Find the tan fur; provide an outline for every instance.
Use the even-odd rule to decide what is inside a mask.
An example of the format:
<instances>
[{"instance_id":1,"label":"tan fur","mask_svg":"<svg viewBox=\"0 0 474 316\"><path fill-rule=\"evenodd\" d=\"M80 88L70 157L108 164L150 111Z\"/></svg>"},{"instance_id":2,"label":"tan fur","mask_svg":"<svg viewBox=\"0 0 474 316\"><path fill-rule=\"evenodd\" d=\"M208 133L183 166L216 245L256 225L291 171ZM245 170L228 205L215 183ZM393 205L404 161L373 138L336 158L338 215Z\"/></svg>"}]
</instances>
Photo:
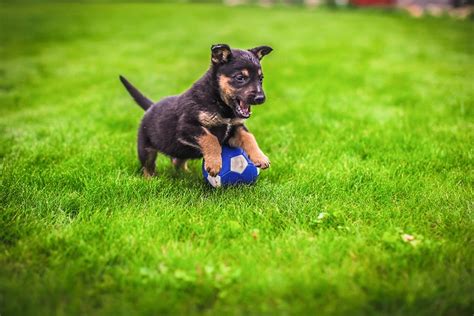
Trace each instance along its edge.
<instances>
[{"instance_id":1,"label":"tan fur","mask_svg":"<svg viewBox=\"0 0 474 316\"><path fill-rule=\"evenodd\" d=\"M229 105L231 104L231 100L235 92L234 88L231 86L230 81L232 79L226 76L222 75L219 78L220 94L222 99Z\"/></svg>"},{"instance_id":2,"label":"tan fur","mask_svg":"<svg viewBox=\"0 0 474 316\"><path fill-rule=\"evenodd\" d=\"M242 72L243 75L247 77L249 76L249 71L247 69L243 69Z\"/></svg>"},{"instance_id":3,"label":"tan fur","mask_svg":"<svg viewBox=\"0 0 474 316\"><path fill-rule=\"evenodd\" d=\"M210 127L222 125L240 125L244 123L245 119L239 118L224 118L220 115L216 113L211 113L203 111L199 113L199 122L205 127Z\"/></svg>"},{"instance_id":4,"label":"tan fur","mask_svg":"<svg viewBox=\"0 0 474 316\"><path fill-rule=\"evenodd\" d=\"M258 145L254 136L250 133L246 131L243 127L239 127L236 132L234 136L228 142L230 146L237 147L242 147L249 156L250 160L258 167L265 169L269 167L270 161L266 155L261 151Z\"/></svg>"},{"instance_id":5,"label":"tan fur","mask_svg":"<svg viewBox=\"0 0 474 316\"><path fill-rule=\"evenodd\" d=\"M224 125L229 123L229 119L222 118L219 114L215 113L211 114L211 113L203 111L199 113L199 122L203 125L201 126L210 127Z\"/></svg>"},{"instance_id":6,"label":"tan fur","mask_svg":"<svg viewBox=\"0 0 474 316\"><path fill-rule=\"evenodd\" d=\"M222 162L221 155L222 149L217 138L206 129L205 130L206 134L196 139L202 151L205 162L205 168L211 176L216 176L220 171L222 167Z\"/></svg>"},{"instance_id":7,"label":"tan fur","mask_svg":"<svg viewBox=\"0 0 474 316\"><path fill-rule=\"evenodd\" d=\"M222 53L222 61L226 62L227 61L229 56L231 53L231 52L227 50L223 50ZM211 57L213 58L211 58L214 63L218 63L219 62L219 58Z\"/></svg>"},{"instance_id":8,"label":"tan fur","mask_svg":"<svg viewBox=\"0 0 474 316\"><path fill-rule=\"evenodd\" d=\"M231 53L231 51L227 50L223 50L222 53L222 59L225 61L227 61L229 56Z\"/></svg>"},{"instance_id":9,"label":"tan fur","mask_svg":"<svg viewBox=\"0 0 474 316\"><path fill-rule=\"evenodd\" d=\"M234 119L230 119L229 122L230 125L240 125L244 124L245 120L246 119L240 118L232 118Z\"/></svg>"},{"instance_id":10,"label":"tan fur","mask_svg":"<svg viewBox=\"0 0 474 316\"><path fill-rule=\"evenodd\" d=\"M258 69L258 75L262 75L262 70L260 69Z\"/></svg>"},{"instance_id":11,"label":"tan fur","mask_svg":"<svg viewBox=\"0 0 474 316\"><path fill-rule=\"evenodd\" d=\"M145 167L143 170L143 176L147 179L151 179L153 177L153 173L152 175Z\"/></svg>"}]
</instances>

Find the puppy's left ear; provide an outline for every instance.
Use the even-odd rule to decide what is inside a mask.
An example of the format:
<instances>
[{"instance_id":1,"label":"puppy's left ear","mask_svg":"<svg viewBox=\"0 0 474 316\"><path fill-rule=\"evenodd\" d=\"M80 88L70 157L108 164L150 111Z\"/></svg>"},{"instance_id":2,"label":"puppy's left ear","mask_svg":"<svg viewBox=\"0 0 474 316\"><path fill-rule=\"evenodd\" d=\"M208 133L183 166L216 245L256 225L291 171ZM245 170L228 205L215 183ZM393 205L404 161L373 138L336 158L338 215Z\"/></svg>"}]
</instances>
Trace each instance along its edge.
<instances>
[{"instance_id":1,"label":"puppy's left ear","mask_svg":"<svg viewBox=\"0 0 474 316\"><path fill-rule=\"evenodd\" d=\"M228 62L232 57L232 52L230 48L227 44L215 44L217 45L212 45L211 50L212 55L211 58L213 64L222 64Z\"/></svg>"},{"instance_id":2,"label":"puppy's left ear","mask_svg":"<svg viewBox=\"0 0 474 316\"><path fill-rule=\"evenodd\" d=\"M271 47L267 46L259 46L248 50L251 52L260 60L266 55L268 55L273 50Z\"/></svg>"}]
</instances>

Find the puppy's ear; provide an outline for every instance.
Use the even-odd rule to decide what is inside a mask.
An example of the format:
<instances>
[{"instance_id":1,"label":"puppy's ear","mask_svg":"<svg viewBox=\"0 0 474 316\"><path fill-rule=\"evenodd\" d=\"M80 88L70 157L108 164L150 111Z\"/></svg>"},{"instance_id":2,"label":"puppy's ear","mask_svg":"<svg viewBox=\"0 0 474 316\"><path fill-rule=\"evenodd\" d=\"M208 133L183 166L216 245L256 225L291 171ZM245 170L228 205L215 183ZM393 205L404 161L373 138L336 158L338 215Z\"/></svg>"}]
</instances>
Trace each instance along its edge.
<instances>
[{"instance_id":1,"label":"puppy's ear","mask_svg":"<svg viewBox=\"0 0 474 316\"><path fill-rule=\"evenodd\" d=\"M213 64L222 64L228 62L232 57L232 53L230 47L226 44L215 44L217 45L212 45L211 50L212 53L211 58Z\"/></svg>"},{"instance_id":2,"label":"puppy's ear","mask_svg":"<svg viewBox=\"0 0 474 316\"><path fill-rule=\"evenodd\" d=\"M267 55L273 50L271 47L267 46L259 46L248 50L251 52L260 60L266 55Z\"/></svg>"}]
</instances>

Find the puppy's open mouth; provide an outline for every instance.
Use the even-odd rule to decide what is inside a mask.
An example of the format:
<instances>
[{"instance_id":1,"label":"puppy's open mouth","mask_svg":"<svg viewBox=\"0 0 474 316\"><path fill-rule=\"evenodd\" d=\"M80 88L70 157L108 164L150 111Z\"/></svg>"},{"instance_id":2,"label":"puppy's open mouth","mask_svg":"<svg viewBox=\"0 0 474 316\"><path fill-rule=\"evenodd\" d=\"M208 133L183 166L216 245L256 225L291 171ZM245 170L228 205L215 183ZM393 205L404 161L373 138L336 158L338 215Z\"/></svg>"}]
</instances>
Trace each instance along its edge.
<instances>
[{"instance_id":1,"label":"puppy's open mouth","mask_svg":"<svg viewBox=\"0 0 474 316\"><path fill-rule=\"evenodd\" d=\"M235 108L234 110L237 115L238 116L242 118L246 118L250 117L251 113L251 106L243 101L237 98L236 100L235 98Z\"/></svg>"}]
</instances>

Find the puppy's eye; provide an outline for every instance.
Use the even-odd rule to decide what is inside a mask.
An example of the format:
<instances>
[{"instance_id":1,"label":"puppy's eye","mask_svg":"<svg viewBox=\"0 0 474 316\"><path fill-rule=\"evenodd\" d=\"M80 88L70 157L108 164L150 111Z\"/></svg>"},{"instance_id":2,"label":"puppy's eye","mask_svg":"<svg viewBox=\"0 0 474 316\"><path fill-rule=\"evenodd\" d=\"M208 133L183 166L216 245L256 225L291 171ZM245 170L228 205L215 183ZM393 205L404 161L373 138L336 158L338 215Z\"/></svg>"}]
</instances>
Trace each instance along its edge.
<instances>
[{"instance_id":1,"label":"puppy's eye","mask_svg":"<svg viewBox=\"0 0 474 316\"><path fill-rule=\"evenodd\" d=\"M246 78L242 74L238 74L235 76L235 80L240 83L241 83L245 82Z\"/></svg>"}]
</instances>

